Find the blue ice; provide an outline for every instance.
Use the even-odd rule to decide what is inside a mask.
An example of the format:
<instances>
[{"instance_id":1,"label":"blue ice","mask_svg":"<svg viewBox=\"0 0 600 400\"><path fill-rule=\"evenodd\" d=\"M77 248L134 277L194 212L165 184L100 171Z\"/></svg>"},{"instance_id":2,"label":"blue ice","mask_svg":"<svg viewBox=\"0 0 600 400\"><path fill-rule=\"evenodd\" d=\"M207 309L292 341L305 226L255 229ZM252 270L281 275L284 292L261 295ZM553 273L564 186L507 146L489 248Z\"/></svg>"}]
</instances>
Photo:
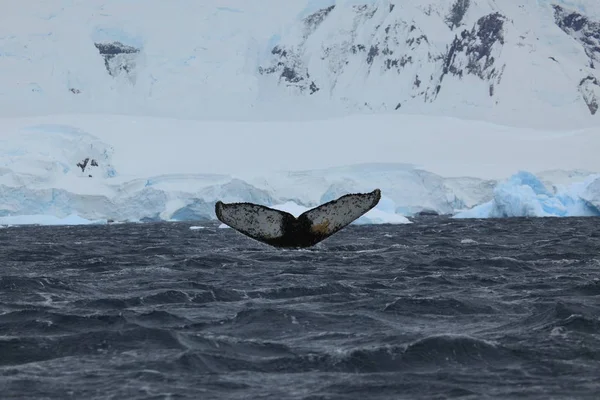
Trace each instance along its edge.
<instances>
[{"instance_id":1,"label":"blue ice","mask_svg":"<svg viewBox=\"0 0 600 400\"><path fill-rule=\"evenodd\" d=\"M498 184L494 190L492 200L468 210L462 211L456 214L454 218L494 218L517 217L546 217L591 216L600 215L599 210L579 197L586 185L576 184L553 194L534 174L524 171L520 171L504 182Z\"/></svg>"}]
</instances>

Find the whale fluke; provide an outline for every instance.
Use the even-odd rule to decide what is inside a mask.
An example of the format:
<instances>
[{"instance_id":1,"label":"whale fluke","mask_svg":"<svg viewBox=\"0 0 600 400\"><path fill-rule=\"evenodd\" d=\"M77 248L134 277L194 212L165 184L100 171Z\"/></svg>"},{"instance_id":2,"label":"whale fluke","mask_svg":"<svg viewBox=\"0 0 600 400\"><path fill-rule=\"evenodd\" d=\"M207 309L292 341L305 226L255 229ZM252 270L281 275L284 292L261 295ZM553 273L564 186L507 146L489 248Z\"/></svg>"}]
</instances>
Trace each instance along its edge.
<instances>
[{"instance_id":1,"label":"whale fluke","mask_svg":"<svg viewBox=\"0 0 600 400\"><path fill-rule=\"evenodd\" d=\"M348 194L307 211L296 218L292 214L253 203L225 203L218 201L215 205L215 213L220 221L247 236L272 246L283 248L303 248L312 246L331 236L376 206L382 196L379 188L369 193Z\"/></svg>"}]
</instances>

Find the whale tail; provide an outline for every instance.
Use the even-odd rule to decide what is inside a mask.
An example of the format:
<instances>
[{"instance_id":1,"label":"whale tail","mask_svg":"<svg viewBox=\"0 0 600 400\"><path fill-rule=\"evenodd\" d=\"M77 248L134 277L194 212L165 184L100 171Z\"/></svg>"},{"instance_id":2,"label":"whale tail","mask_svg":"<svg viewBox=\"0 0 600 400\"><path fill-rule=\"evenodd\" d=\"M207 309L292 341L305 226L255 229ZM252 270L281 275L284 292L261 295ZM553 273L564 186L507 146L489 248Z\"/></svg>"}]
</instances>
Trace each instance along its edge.
<instances>
[{"instance_id":1,"label":"whale tail","mask_svg":"<svg viewBox=\"0 0 600 400\"><path fill-rule=\"evenodd\" d=\"M334 234L376 206L382 196L379 188L369 193L348 194L307 211L296 218L290 213L251 203L225 203L218 201L215 205L215 214L220 221L247 236L272 246L286 248L300 248L312 246Z\"/></svg>"}]
</instances>

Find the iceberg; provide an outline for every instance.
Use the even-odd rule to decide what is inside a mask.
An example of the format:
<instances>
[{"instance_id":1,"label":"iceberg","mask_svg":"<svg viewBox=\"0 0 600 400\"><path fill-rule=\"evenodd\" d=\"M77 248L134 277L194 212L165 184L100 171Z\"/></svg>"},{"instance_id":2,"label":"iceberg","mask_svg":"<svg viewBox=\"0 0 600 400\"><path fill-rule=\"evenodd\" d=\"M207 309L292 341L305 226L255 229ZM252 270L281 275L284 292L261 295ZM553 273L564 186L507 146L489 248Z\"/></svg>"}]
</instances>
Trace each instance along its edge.
<instances>
[{"instance_id":1,"label":"iceberg","mask_svg":"<svg viewBox=\"0 0 600 400\"><path fill-rule=\"evenodd\" d=\"M454 218L494 218L517 217L552 217L600 216L600 210L593 200L594 196L589 193L600 193L599 191L594 190L592 184L599 180L593 174L583 182L573 183L567 186L557 185L550 189L544 185L540 179L530 172L520 171L504 182L499 183L493 190L493 199L468 210L461 211L454 215Z\"/></svg>"},{"instance_id":2,"label":"iceberg","mask_svg":"<svg viewBox=\"0 0 600 400\"><path fill-rule=\"evenodd\" d=\"M580 193L580 198L584 200L586 206L596 211L600 214L600 176L593 176L588 181L590 182L587 184L581 184L580 187L581 195Z\"/></svg>"},{"instance_id":3,"label":"iceberg","mask_svg":"<svg viewBox=\"0 0 600 400\"><path fill-rule=\"evenodd\" d=\"M401 215L392 212L388 212L381 210L376 207L361 217L357 220L352 223L358 225L381 224L408 224L412 223L409 219Z\"/></svg>"}]
</instances>

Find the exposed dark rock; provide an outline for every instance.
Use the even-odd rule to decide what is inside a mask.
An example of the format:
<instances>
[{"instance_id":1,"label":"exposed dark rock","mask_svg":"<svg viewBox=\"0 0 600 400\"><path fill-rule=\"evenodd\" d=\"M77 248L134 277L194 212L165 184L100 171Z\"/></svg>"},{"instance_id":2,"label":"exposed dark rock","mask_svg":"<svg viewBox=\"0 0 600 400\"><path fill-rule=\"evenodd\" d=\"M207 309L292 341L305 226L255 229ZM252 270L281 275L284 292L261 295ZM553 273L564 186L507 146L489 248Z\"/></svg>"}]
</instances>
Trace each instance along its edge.
<instances>
[{"instance_id":1,"label":"exposed dark rock","mask_svg":"<svg viewBox=\"0 0 600 400\"><path fill-rule=\"evenodd\" d=\"M483 98L490 96L489 101L498 103L503 92L500 86L507 60L502 53L508 29L512 29L512 21L497 11L481 17L474 24L465 25L480 9L474 10L471 0L451 0L441 7L418 7L446 25L454 32L444 40L445 49L439 47L440 37L428 37L417 21L403 10L396 11L393 4L380 8L376 21L368 19L378 11L375 5L365 4L357 6L345 5L339 18L344 18L343 33L324 19L337 17L339 10L333 6L321 9L305 18L296 37L272 49L272 61L259 67L259 72L278 80L281 86L292 88L305 95L330 96L337 101L347 102L351 107L396 110L421 101L434 102L449 80L460 80L470 75L469 82L480 81L475 85ZM553 9L556 25L575 40L574 45L580 44L589 58L589 66L593 68L600 63L600 24L577 12L555 5ZM355 92L349 95L343 91L349 79L360 79L359 84L375 81L388 82L392 85L401 80L398 86L408 90L395 98L396 104L386 101L365 103L366 98ZM585 57L578 88L591 114L600 115L600 76L588 67ZM536 32L523 31L515 35L515 46L535 48ZM547 57L555 63L563 62L562 55ZM323 39L323 43L313 46L316 36ZM343 85L338 85L338 80L343 81Z\"/></svg>"},{"instance_id":2,"label":"exposed dark rock","mask_svg":"<svg viewBox=\"0 0 600 400\"><path fill-rule=\"evenodd\" d=\"M440 81L440 83L445 75L451 74L462 78L464 74L471 74L477 76L483 80L499 83L504 67L498 68L495 64L495 59L492 53L493 47L497 44L504 45L504 40L503 29L505 17L498 13L494 13L485 16L479 19L471 31L463 30L460 35L455 37L444 58L442 75Z\"/></svg>"},{"instance_id":3,"label":"exposed dark rock","mask_svg":"<svg viewBox=\"0 0 600 400\"><path fill-rule=\"evenodd\" d=\"M400 68L405 66L407 64L412 62L412 56L408 56L404 55L399 59L386 59L385 61L385 65L387 69L392 69L392 67Z\"/></svg>"},{"instance_id":4,"label":"exposed dark rock","mask_svg":"<svg viewBox=\"0 0 600 400\"><path fill-rule=\"evenodd\" d=\"M307 69L303 64L301 54L298 49L286 48L280 46L276 46L270 51L276 58L276 63L269 67L259 67L258 72L263 75L279 74L279 82L296 88L303 92L307 92L311 95L321 90L316 83L311 79ZM334 5L315 12L304 19L305 28L304 37L305 38L315 31L335 7ZM364 50L364 46L359 45L350 50L355 53L360 50ZM328 56L330 49L324 49L325 56Z\"/></svg>"},{"instance_id":5,"label":"exposed dark rock","mask_svg":"<svg viewBox=\"0 0 600 400\"><path fill-rule=\"evenodd\" d=\"M320 89L314 82L311 82L310 87L309 85L310 94L313 94L320 90Z\"/></svg>"},{"instance_id":6,"label":"exposed dark rock","mask_svg":"<svg viewBox=\"0 0 600 400\"><path fill-rule=\"evenodd\" d=\"M354 11L358 14L362 14L363 15L368 19L372 18L377 10L377 8L369 5L364 4L362 5L354 5L353 7Z\"/></svg>"},{"instance_id":7,"label":"exposed dark rock","mask_svg":"<svg viewBox=\"0 0 600 400\"><path fill-rule=\"evenodd\" d=\"M399 39L400 35L406 35L406 24L398 21L396 24L388 25L385 29L386 34L383 40L379 43L372 46L367 58L367 63L372 64L375 58L381 55L386 56L383 61L384 67L388 70L395 69L400 73L405 66L414 62L413 56L405 52L401 55L394 51L393 48L403 48L402 44L402 40ZM408 44L411 50L416 50L419 46L429 44L427 37L423 34L413 25L410 26L408 38L404 39L404 43ZM396 57L392 57L395 53Z\"/></svg>"},{"instance_id":8,"label":"exposed dark rock","mask_svg":"<svg viewBox=\"0 0 600 400\"><path fill-rule=\"evenodd\" d=\"M377 45L372 45L367 55L367 62L368 64L372 64L373 61L376 56L379 55L379 49Z\"/></svg>"},{"instance_id":9,"label":"exposed dark rock","mask_svg":"<svg viewBox=\"0 0 600 400\"><path fill-rule=\"evenodd\" d=\"M335 7L333 4L332 6L319 10L312 14L306 17L304 20L306 26L310 31L314 31L325 19L329 14Z\"/></svg>"},{"instance_id":10,"label":"exposed dark rock","mask_svg":"<svg viewBox=\"0 0 600 400\"><path fill-rule=\"evenodd\" d=\"M446 18L446 22L448 26L452 29L461 25L462 20L464 17L470 5L470 0L456 0L452 6L449 14Z\"/></svg>"},{"instance_id":11,"label":"exposed dark rock","mask_svg":"<svg viewBox=\"0 0 600 400\"><path fill-rule=\"evenodd\" d=\"M328 71L334 78L343 73L346 66L361 59L368 67L376 69L375 73L383 73L394 70L399 74L409 65L421 65L425 63L437 64L442 72L423 77L414 75L412 98L421 97L427 102L434 101L442 88L442 81L446 75L453 75L461 78L467 74L475 75L484 81L490 96L495 96L496 87L500 82L505 65L498 65L496 59L504 42L504 25L506 18L497 12L481 17L471 29L467 29L457 34L445 53L439 53L416 23L399 19L374 28L371 43L362 35L350 35L347 40L336 41L321 47L319 56L327 65ZM305 19L304 23L313 28L304 31L299 38L299 44L292 46L275 46L271 51L273 58L272 64L259 68L259 74L278 76L280 84L298 89L302 93L312 95L324 88L321 83L310 78L310 71L305 59L306 53L305 41L334 8L330 7L318 11ZM452 27L460 26L464 16L470 6L470 0L454 0L448 20ZM354 25L357 29L378 10L372 5L350 6L354 13ZM401 105L391 105L398 109Z\"/></svg>"},{"instance_id":12,"label":"exposed dark rock","mask_svg":"<svg viewBox=\"0 0 600 400\"><path fill-rule=\"evenodd\" d=\"M422 42L430 43L425 35L421 35L415 38L411 38L407 39L406 43L414 49L413 44L421 45Z\"/></svg>"},{"instance_id":13,"label":"exposed dark rock","mask_svg":"<svg viewBox=\"0 0 600 400\"><path fill-rule=\"evenodd\" d=\"M106 43L95 43L95 46L98 50L100 54L104 59L105 67L109 74L114 77L123 72L129 74L135 66L135 55L140 52L140 49L123 44L117 41L118 42Z\"/></svg>"},{"instance_id":14,"label":"exposed dark rock","mask_svg":"<svg viewBox=\"0 0 600 400\"><path fill-rule=\"evenodd\" d=\"M310 78L308 68L304 60L304 53L303 44L297 47L291 47L276 46L270 51L274 57L273 63L269 66L259 67L258 72L264 75L278 75L280 84L296 88L301 92L305 92L312 95L320 90L320 85ZM360 43L345 43L340 46L322 47L321 60L331 59L336 61L329 64L334 75L342 71L344 67L350 63L348 54L365 54L365 60L368 65L372 65L379 56L387 56L382 62L388 69L395 67L399 69L408 62L412 62L411 56L391 57L394 53L386 43L376 43L368 44ZM334 5L317 11L304 19L305 29L301 38L305 40L309 35L313 33L329 14L334 10ZM371 5L357 5L351 7L355 14L355 23L358 24L374 15L378 8ZM399 31L393 30L388 26L386 30L392 38ZM427 39L424 37L414 38L414 42L419 43ZM346 54L339 54L344 47L348 50ZM379 24L374 30L379 30Z\"/></svg>"},{"instance_id":15,"label":"exposed dark rock","mask_svg":"<svg viewBox=\"0 0 600 400\"><path fill-rule=\"evenodd\" d=\"M77 166L81 168L82 172L84 172L87 165L89 161L89 158L85 158L84 160L76 164Z\"/></svg>"},{"instance_id":16,"label":"exposed dark rock","mask_svg":"<svg viewBox=\"0 0 600 400\"><path fill-rule=\"evenodd\" d=\"M271 53L275 55L279 55L282 57L287 57L287 51L283 49L282 50L279 46L276 46L272 49Z\"/></svg>"},{"instance_id":17,"label":"exposed dark rock","mask_svg":"<svg viewBox=\"0 0 600 400\"><path fill-rule=\"evenodd\" d=\"M139 49L131 46L125 45L117 41L118 42L106 43L95 43L96 48L98 49L100 54L104 56L115 56L119 54L130 54L139 52Z\"/></svg>"},{"instance_id":18,"label":"exposed dark rock","mask_svg":"<svg viewBox=\"0 0 600 400\"><path fill-rule=\"evenodd\" d=\"M361 44L356 44L358 45L352 45L351 48L350 47L352 53L355 54L359 52L359 51L363 52L366 51L366 47L365 46Z\"/></svg>"},{"instance_id":19,"label":"exposed dark rock","mask_svg":"<svg viewBox=\"0 0 600 400\"><path fill-rule=\"evenodd\" d=\"M279 74L279 81L298 88L302 91L308 90L311 95L320 90L314 81L309 80L310 76L307 70L302 64L301 57L292 50L288 50L284 49L279 46L275 46L270 53L277 57L277 62L272 66L267 68L259 67L258 72L263 75Z\"/></svg>"},{"instance_id":20,"label":"exposed dark rock","mask_svg":"<svg viewBox=\"0 0 600 400\"><path fill-rule=\"evenodd\" d=\"M281 72L281 77L287 80L288 82L295 83L299 82L304 79L303 77L299 76L297 72L289 67L285 67L284 66L282 74Z\"/></svg>"},{"instance_id":21,"label":"exposed dark rock","mask_svg":"<svg viewBox=\"0 0 600 400\"><path fill-rule=\"evenodd\" d=\"M413 84L415 88L419 88L421 84L421 79L420 81L418 74L417 76L416 74L415 79Z\"/></svg>"},{"instance_id":22,"label":"exposed dark rock","mask_svg":"<svg viewBox=\"0 0 600 400\"><path fill-rule=\"evenodd\" d=\"M95 159L91 159L88 157L76 164L81 170L82 172L86 172L86 168L88 170L92 167L98 167L99 165ZM92 175L88 173L88 177L92 177Z\"/></svg>"},{"instance_id":23,"label":"exposed dark rock","mask_svg":"<svg viewBox=\"0 0 600 400\"><path fill-rule=\"evenodd\" d=\"M290 86L294 86L298 88L302 91L309 89L311 94L319 90L314 81L308 83L308 74L305 69L300 66L296 67L295 63L291 62L291 67L282 62L278 62L275 66L267 68L258 67L258 72L263 75L274 74L280 71L279 80L281 82L285 82Z\"/></svg>"},{"instance_id":24,"label":"exposed dark rock","mask_svg":"<svg viewBox=\"0 0 600 400\"><path fill-rule=\"evenodd\" d=\"M600 22L590 20L578 12L566 10L558 5L554 5L555 22L563 31L581 43L586 53L590 60L590 67L595 69L596 63L600 62Z\"/></svg>"},{"instance_id":25,"label":"exposed dark rock","mask_svg":"<svg viewBox=\"0 0 600 400\"><path fill-rule=\"evenodd\" d=\"M592 76L588 76L581 80L579 84L579 89L586 103L591 114L595 115L598 110L599 106L600 84L597 78Z\"/></svg>"}]
</instances>

